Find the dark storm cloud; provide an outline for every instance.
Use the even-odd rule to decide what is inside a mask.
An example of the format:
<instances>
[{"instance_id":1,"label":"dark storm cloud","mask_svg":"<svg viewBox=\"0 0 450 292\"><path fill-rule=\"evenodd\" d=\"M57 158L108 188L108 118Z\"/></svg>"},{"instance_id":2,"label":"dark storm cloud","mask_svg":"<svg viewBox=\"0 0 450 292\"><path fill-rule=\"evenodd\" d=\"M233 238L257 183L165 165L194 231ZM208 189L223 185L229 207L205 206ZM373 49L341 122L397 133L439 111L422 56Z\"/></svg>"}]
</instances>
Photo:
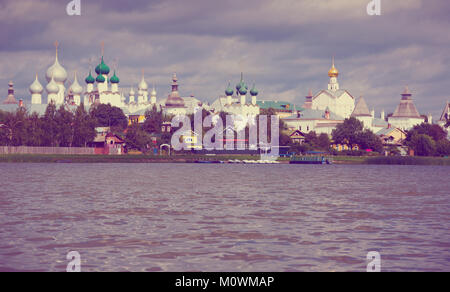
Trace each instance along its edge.
<instances>
[{"instance_id":1,"label":"dark storm cloud","mask_svg":"<svg viewBox=\"0 0 450 292\"><path fill-rule=\"evenodd\" d=\"M182 92L187 95L193 93L201 99L211 101L223 92L228 80L237 81L240 71L244 71L247 82L257 84L263 99L275 98L302 102L309 88L317 91L327 86L328 80L327 73L332 55L336 55L336 62L341 74L339 78L342 87L347 88L356 97L364 95L370 107L391 112L398 103L403 86L408 84L413 92L417 106L422 113L432 112L435 116L439 114L448 95L447 90L450 62L448 54L450 48L449 21L450 5L446 0L420 0L382 1L382 17L369 17L365 11L368 0L303 0L252 0L240 1L186 0L130 1L110 0L82 1L82 17L70 17L65 14L65 6L70 0L47 1L23 0L0 1L0 36L4 41L0 43L0 98L6 91L7 80L12 79L17 83L18 93L28 99L27 88L37 70L41 78L52 61L54 53L53 42L59 39L61 61L72 77L75 70L86 75L89 68L97 63L100 55L100 42L105 40L105 58L110 66L118 69L123 87L136 86L143 68L149 82L156 83L160 99L169 91L170 72L179 71Z\"/></svg>"}]
</instances>

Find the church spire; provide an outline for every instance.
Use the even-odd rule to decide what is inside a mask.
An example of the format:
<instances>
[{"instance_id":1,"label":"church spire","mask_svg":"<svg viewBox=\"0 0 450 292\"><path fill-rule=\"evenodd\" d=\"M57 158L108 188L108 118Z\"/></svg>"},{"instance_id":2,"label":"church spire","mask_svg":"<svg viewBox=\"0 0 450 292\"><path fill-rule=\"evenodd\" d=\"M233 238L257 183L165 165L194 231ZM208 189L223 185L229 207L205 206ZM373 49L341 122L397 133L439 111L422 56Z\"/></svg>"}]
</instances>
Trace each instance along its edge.
<instances>
[{"instance_id":1,"label":"church spire","mask_svg":"<svg viewBox=\"0 0 450 292\"><path fill-rule=\"evenodd\" d=\"M328 76L330 77L330 82L328 86L328 90L332 91L336 91L339 90L339 84L337 80L337 78L339 74L339 72L335 66L335 59L333 55L332 62L332 66L331 68L328 72Z\"/></svg>"}]
</instances>

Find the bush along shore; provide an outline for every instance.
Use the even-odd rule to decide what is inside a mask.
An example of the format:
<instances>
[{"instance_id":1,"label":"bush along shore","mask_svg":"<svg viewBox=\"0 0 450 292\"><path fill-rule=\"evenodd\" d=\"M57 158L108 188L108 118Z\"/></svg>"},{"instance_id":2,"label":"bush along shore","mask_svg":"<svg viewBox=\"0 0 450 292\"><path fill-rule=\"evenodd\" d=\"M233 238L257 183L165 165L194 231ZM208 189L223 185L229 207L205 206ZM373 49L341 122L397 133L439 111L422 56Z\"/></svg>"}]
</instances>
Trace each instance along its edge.
<instances>
[{"instance_id":1,"label":"bush along shore","mask_svg":"<svg viewBox=\"0 0 450 292\"><path fill-rule=\"evenodd\" d=\"M259 160L260 156L242 155L219 155L215 156L201 155L176 155L170 156L138 155L54 155L32 154L11 154L9 155L0 155L0 163L194 163L198 161L222 161L226 162L230 160ZM370 165L437 165L450 166L450 158L428 157L376 156L372 157L362 156L331 156L335 164L354 164L359 165L363 164ZM282 163L289 163L290 158L281 158L277 159Z\"/></svg>"},{"instance_id":2,"label":"bush along shore","mask_svg":"<svg viewBox=\"0 0 450 292\"><path fill-rule=\"evenodd\" d=\"M450 166L450 158L446 157L447 158L431 157L418 157L404 156L406 157L398 156L391 156L383 157L371 157L366 159L366 164L377 165L437 165Z\"/></svg>"}]
</instances>

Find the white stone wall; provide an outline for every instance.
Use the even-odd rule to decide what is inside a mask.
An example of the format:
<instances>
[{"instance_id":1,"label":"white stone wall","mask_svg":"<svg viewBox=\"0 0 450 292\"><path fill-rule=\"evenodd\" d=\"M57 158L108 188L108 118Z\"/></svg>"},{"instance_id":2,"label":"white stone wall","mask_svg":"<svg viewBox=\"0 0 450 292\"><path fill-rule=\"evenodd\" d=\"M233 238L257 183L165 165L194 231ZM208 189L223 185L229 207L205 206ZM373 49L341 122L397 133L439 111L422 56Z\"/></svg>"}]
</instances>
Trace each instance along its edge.
<instances>
[{"instance_id":1,"label":"white stone wall","mask_svg":"<svg viewBox=\"0 0 450 292\"><path fill-rule=\"evenodd\" d=\"M399 128L403 130L409 130L415 126L416 125L418 125L424 122L425 121L424 118L415 118L397 117L389 117L388 119L388 123L395 127Z\"/></svg>"}]
</instances>

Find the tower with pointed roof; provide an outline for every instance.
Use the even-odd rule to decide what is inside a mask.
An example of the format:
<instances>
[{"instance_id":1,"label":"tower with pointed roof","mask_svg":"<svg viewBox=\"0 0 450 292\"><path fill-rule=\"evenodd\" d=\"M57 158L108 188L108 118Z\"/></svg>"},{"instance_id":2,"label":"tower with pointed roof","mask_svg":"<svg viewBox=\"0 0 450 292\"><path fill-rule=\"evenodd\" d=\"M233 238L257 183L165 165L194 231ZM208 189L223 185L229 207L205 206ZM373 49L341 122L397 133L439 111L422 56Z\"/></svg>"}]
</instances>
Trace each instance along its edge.
<instances>
[{"instance_id":1,"label":"tower with pointed roof","mask_svg":"<svg viewBox=\"0 0 450 292\"><path fill-rule=\"evenodd\" d=\"M251 90L250 89L250 94L252 98L251 102L254 107L257 103L257 97L259 93L257 89L256 88L255 84L253 84L253 86Z\"/></svg>"},{"instance_id":2,"label":"tower with pointed roof","mask_svg":"<svg viewBox=\"0 0 450 292\"><path fill-rule=\"evenodd\" d=\"M55 84L59 88L57 93L52 98L47 100L52 100L56 104L63 104L65 100L65 91L66 93L65 83L67 80L68 76L67 72L64 68L59 62L59 58L58 54L59 44L57 40L54 45L55 45L55 60L53 66L49 67L46 73L46 78L48 83L50 83L52 79Z\"/></svg>"},{"instance_id":3,"label":"tower with pointed roof","mask_svg":"<svg viewBox=\"0 0 450 292\"><path fill-rule=\"evenodd\" d=\"M29 90L31 94L31 103L34 104L41 104L42 102L42 94L44 90L43 86L41 84L38 79L38 75L36 72L36 77L34 82L30 85Z\"/></svg>"},{"instance_id":4,"label":"tower with pointed roof","mask_svg":"<svg viewBox=\"0 0 450 292\"><path fill-rule=\"evenodd\" d=\"M313 94L311 89L310 89L307 96L304 98L306 99L304 105L302 106L306 109L312 109Z\"/></svg>"},{"instance_id":5,"label":"tower with pointed roof","mask_svg":"<svg viewBox=\"0 0 450 292\"><path fill-rule=\"evenodd\" d=\"M153 105L155 105L157 100L157 94L156 89L154 83L153 85L150 97L150 103Z\"/></svg>"},{"instance_id":6,"label":"tower with pointed roof","mask_svg":"<svg viewBox=\"0 0 450 292\"><path fill-rule=\"evenodd\" d=\"M8 84L8 95L3 104L18 104L17 100L15 99L14 92L14 84L11 80Z\"/></svg>"},{"instance_id":7,"label":"tower with pointed roof","mask_svg":"<svg viewBox=\"0 0 450 292\"><path fill-rule=\"evenodd\" d=\"M329 81L328 88L320 91L313 96L312 92L306 97L305 108L324 111L328 107L332 113L333 113L344 118L349 118L354 110L355 106L355 99L346 89L341 89L337 79L339 72L335 65L334 56L332 62L332 66L328 73Z\"/></svg>"},{"instance_id":8,"label":"tower with pointed roof","mask_svg":"<svg viewBox=\"0 0 450 292\"><path fill-rule=\"evenodd\" d=\"M402 97L400 103L397 107L394 113L388 119L388 123L403 130L408 130L415 126L424 122L426 120L419 113L414 103L412 98L412 94L407 85L401 95Z\"/></svg>"},{"instance_id":9,"label":"tower with pointed roof","mask_svg":"<svg viewBox=\"0 0 450 292\"><path fill-rule=\"evenodd\" d=\"M178 89L179 85L178 84L178 79L176 73L174 73L172 77L172 89L166 101L165 106L166 112L173 114L179 114L185 112L185 106L184 101L180 96Z\"/></svg>"},{"instance_id":10,"label":"tower with pointed roof","mask_svg":"<svg viewBox=\"0 0 450 292\"><path fill-rule=\"evenodd\" d=\"M328 85L328 90L335 92L335 91L339 90L339 84L337 78L339 74L339 72L335 66L334 56L333 55L332 62L332 66L328 73L329 78L330 76L330 81Z\"/></svg>"},{"instance_id":11,"label":"tower with pointed roof","mask_svg":"<svg viewBox=\"0 0 450 292\"><path fill-rule=\"evenodd\" d=\"M140 82L138 85L138 103L140 104L144 104L148 102L148 85L146 81L145 82L145 77L144 70L142 70L142 77Z\"/></svg>"},{"instance_id":12,"label":"tower with pointed roof","mask_svg":"<svg viewBox=\"0 0 450 292\"><path fill-rule=\"evenodd\" d=\"M53 76L48 84L47 83L46 90L48 94L47 96L48 100L48 104L52 103L57 104L59 104L59 97L58 95L61 89L60 89Z\"/></svg>"},{"instance_id":13,"label":"tower with pointed roof","mask_svg":"<svg viewBox=\"0 0 450 292\"><path fill-rule=\"evenodd\" d=\"M77 77L77 72L75 71L74 77L74 81L70 87L69 89L72 94L72 100L75 105L80 105L81 103L81 94L83 93L83 89L81 85L79 83Z\"/></svg>"},{"instance_id":14,"label":"tower with pointed roof","mask_svg":"<svg viewBox=\"0 0 450 292\"><path fill-rule=\"evenodd\" d=\"M351 116L359 120L363 123L365 128L371 129L373 123L374 117L374 112L372 116L372 114L369 110L369 108L364 98L361 96L357 102L354 110Z\"/></svg>"}]
</instances>

